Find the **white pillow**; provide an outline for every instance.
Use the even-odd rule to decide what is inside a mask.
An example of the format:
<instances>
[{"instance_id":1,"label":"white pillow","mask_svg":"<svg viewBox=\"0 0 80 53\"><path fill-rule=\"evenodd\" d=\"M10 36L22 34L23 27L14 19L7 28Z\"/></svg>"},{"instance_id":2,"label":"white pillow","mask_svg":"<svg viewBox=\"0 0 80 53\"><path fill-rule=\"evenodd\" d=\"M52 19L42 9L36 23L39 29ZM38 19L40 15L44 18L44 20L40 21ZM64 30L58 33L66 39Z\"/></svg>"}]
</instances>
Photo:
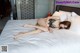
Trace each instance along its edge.
<instances>
[{"instance_id":1,"label":"white pillow","mask_svg":"<svg viewBox=\"0 0 80 53\"><path fill-rule=\"evenodd\" d=\"M63 21L67 19L67 15L65 13L61 12L55 11L53 15L51 16L59 16L61 21Z\"/></svg>"},{"instance_id":2,"label":"white pillow","mask_svg":"<svg viewBox=\"0 0 80 53\"><path fill-rule=\"evenodd\" d=\"M63 11L59 10L59 12L61 12L67 15L67 18L71 17L71 12Z\"/></svg>"},{"instance_id":3,"label":"white pillow","mask_svg":"<svg viewBox=\"0 0 80 53\"><path fill-rule=\"evenodd\" d=\"M62 20L60 21L65 21L67 19L67 15L63 13L61 13L60 19Z\"/></svg>"},{"instance_id":4,"label":"white pillow","mask_svg":"<svg viewBox=\"0 0 80 53\"><path fill-rule=\"evenodd\" d=\"M72 17L80 16L76 13L74 12L72 12L72 13Z\"/></svg>"},{"instance_id":5,"label":"white pillow","mask_svg":"<svg viewBox=\"0 0 80 53\"><path fill-rule=\"evenodd\" d=\"M78 17L72 17L71 22L71 26L69 30L70 30L78 34L80 34L80 16L76 16Z\"/></svg>"},{"instance_id":6,"label":"white pillow","mask_svg":"<svg viewBox=\"0 0 80 53\"><path fill-rule=\"evenodd\" d=\"M74 19L77 19L75 18L80 16L74 12L72 12L71 15L71 17L70 17L66 20L70 21Z\"/></svg>"},{"instance_id":7,"label":"white pillow","mask_svg":"<svg viewBox=\"0 0 80 53\"><path fill-rule=\"evenodd\" d=\"M57 11L55 11L52 16L60 16L60 13Z\"/></svg>"}]
</instances>

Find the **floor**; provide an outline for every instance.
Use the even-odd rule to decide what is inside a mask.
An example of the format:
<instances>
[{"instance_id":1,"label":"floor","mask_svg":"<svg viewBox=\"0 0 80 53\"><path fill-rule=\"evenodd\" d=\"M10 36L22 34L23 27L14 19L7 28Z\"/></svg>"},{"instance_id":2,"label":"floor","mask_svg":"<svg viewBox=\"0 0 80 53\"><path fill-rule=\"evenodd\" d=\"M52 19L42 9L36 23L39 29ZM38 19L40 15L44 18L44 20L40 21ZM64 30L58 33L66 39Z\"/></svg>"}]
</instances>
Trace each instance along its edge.
<instances>
[{"instance_id":1,"label":"floor","mask_svg":"<svg viewBox=\"0 0 80 53\"><path fill-rule=\"evenodd\" d=\"M6 18L0 19L0 34L3 29L6 23L9 19L9 17L4 17Z\"/></svg>"}]
</instances>

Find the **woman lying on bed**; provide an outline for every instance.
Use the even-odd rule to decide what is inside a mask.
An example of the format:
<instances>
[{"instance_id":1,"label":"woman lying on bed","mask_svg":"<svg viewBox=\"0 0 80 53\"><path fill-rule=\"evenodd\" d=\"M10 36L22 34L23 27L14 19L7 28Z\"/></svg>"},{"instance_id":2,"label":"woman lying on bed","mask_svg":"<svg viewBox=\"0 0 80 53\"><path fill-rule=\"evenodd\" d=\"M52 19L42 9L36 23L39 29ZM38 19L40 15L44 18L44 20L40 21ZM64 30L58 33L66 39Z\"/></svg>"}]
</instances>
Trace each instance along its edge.
<instances>
[{"instance_id":1,"label":"woman lying on bed","mask_svg":"<svg viewBox=\"0 0 80 53\"><path fill-rule=\"evenodd\" d=\"M62 29L63 28L68 29L69 28L71 23L67 21L61 22L60 23L60 18L58 16L54 16L52 17L42 18L37 20L37 24L34 26L35 25L30 25L26 24L22 27L33 27L37 29L30 32L21 32L17 34L14 38L15 39L19 39L21 37L32 34L36 34L42 32L52 32L54 28L58 29ZM67 25L67 26L66 27L66 25ZM69 26L68 27L68 25L69 25Z\"/></svg>"}]
</instances>

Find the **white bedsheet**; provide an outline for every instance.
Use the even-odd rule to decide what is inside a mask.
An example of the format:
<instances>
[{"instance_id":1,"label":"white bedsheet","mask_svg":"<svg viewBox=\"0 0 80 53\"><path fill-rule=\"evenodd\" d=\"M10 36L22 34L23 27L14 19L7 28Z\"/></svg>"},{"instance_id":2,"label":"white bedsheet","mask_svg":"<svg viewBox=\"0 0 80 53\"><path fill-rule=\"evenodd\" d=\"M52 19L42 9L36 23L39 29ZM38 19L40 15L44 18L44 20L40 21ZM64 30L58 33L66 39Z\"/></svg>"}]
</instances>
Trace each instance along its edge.
<instances>
[{"instance_id":1,"label":"white bedsheet","mask_svg":"<svg viewBox=\"0 0 80 53\"><path fill-rule=\"evenodd\" d=\"M22 25L27 24L31 24L35 25L36 23L36 18L35 20L33 19L31 20L9 20L6 25L3 31L2 32L1 36L0 37L0 45L8 45L8 52L6 53L80 53L80 35L74 34L73 32L66 30L54 30L53 33L44 32L37 34L32 35L28 35L24 37L17 41L16 41L13 39L14 35L18 33L18 32L25 31L23 32L28 31L34 30L34 28L26 28L22 27Z\"/></svg>"}]
</instances>

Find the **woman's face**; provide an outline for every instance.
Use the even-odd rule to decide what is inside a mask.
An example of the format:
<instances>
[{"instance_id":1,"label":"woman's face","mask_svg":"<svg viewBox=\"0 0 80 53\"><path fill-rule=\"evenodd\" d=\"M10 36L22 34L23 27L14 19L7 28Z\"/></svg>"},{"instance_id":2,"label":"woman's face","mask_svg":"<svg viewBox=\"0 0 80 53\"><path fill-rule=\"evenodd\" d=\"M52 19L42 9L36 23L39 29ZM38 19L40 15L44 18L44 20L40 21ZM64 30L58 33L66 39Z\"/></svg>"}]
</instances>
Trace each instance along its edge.
<instances>
[{"instance_id":1,"label":"woman's face","mask_svg":"<svg viewBox=\"0 0 80 53\"><path fill-rule=\"evenodd\" d=\"M60 24L60 28L63 29L67 28L67 26L63 24Z\"/></svg>"}]
</instances>

